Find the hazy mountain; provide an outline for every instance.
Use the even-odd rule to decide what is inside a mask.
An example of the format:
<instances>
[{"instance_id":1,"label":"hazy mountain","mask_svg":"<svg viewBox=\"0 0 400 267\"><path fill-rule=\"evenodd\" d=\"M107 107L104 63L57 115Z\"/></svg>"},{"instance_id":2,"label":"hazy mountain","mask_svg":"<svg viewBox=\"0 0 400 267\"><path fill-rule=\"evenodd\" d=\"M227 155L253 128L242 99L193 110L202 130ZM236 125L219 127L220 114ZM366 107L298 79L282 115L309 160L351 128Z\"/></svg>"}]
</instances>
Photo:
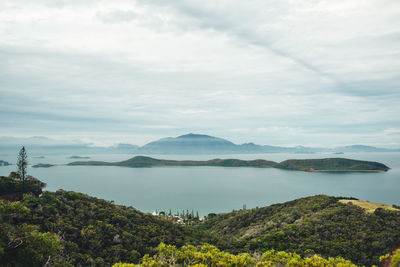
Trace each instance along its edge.
<instances>
[{"instance_id":1,"label":"hazy mountain","mask_svg":"<svg viewBox=\"0 0 400 267\"><path fill-rule=\"evenodd\" d=\"M335 152L385 152L400 151L395 149L378 148L373 146L357 145L353 145L349 146L346 146L334 148Z\"/></svg>"},{"instance_id":2,"label":"hazy mountain","mask_svg":"<svg viewBox=\"0 0 400 267\"><path fill-rule=\"evenodd\" d=\"M179 136L174 138L170 137L151 142L139 148L139 152L153 154L153 153L160 154L202 154L225 153L240 152L240 147L225 139L215 137L207 135L195 134L190 133L185 135Z\"/></svg>"},{"instance_id":3,"label":"hazy mountain","mask_svg":"<svg viewBox=\"0 0 400 267\"><path fill-rule=\"evenodd\" d=\"M84 143L77 141L73 141L67 142L40 136L24 138L21 138L0 136L0 152L8 154L16 154L23 144L32 156L46 154L92 154L101 153L106 154L111 153L116 154L120 153L127 154L215 154L278 153L321 153L319 152L334 153L365 152L389 152L400 151L400 149L394 149L378 148L373 146L357 145L344 146L335 148L321 148L300 146L290 147L285 147L266 145L259 145L251 142L242 144L237 144L225 139L207 135L190 133L176 137L169 137L154 141L140 147L132 144L121 143L115 146L105 147L97 147L90 143Z\"/></svg>"},{"instance_id":4,"label":"hazy mountain","mask_svg":"<svg viewBox=\"0 0 400 267\"><path fill-rule=\"evenodd\" d=\"M41 136L38 136L22 138L5 136L0 136L0 151L4 154L17 154L23 145L31 156L47 154L87 154L106 153L135 153L138 147L139 146L128 144L118 144L117 146L109 147L99 147L95 146L91 143L83 143L79 141L67 141L57 140Z\"/></svg>"},{"instance_id":5,"label":"hazy mountain","mask_svg":"<svg viewBox=\"0 0 400 267\"><path fill-rule=\"evenodd\" d=\"M258 145L253 143L235 144L228 140L207 135L190 133L190 134L183 135L176 137L170 137L151 142L139 148L137 153L148 154L221 154L244 153L313 153L322 151L324 149L299 146L295 147L284 147L264 145Z\"/></svg>"}]
</instances>

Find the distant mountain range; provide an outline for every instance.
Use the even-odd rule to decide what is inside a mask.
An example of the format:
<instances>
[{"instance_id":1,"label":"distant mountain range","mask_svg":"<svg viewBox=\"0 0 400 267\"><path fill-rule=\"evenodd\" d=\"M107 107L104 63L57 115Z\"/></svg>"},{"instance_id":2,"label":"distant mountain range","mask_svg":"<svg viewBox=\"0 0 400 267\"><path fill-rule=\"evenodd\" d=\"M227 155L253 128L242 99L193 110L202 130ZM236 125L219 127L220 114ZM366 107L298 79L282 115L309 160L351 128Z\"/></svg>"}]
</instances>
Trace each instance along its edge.
<instances>
[{"instance_id":1,"label":"distant mountain range","mask_svg":"<svg viewBox=\"0 0 400 267\"><path fill-rule=\"evenodd\" d=\"M230 154L253 153L310 153L329 152L334 153L357 152L385 152L400 151L370 146L356 145L333 148L320 148L299 146L291 147L285 147L265 145L258 145L253 143L235 144L228 140L207 135L190 133L176 137L170 137L151 142L141 147L136 148L134 153L147 154Z\"/></svg>"},{"instance_id":2,"label":"distant mountain range","mask_svg":"<svg viewBox=\"0 0 400 267\"><path fill-rule=\"evenodd\" d=\"M111 147L96 147L91 144L77 143L61 143L45 137L18 138L8 137L0 137L0 150L9 153L14 153L19 150L22 145L25 145L32 155L37 155L52 153L91 154L99 153L148 154L246 154L269 153L297 153L301 154L314 153L331 153L340 154L352 152L399 152L400 149L390 149L361 145L355 145L332 148L296 146L292 147L287 147L264 145L260 145L252 143L236 144L228 140L222 138L201 134L195 134L191 133L175 137L169 137L154 141L143 146L139 146L130 144L121 144Z\"/></svg>"}]
</instances>

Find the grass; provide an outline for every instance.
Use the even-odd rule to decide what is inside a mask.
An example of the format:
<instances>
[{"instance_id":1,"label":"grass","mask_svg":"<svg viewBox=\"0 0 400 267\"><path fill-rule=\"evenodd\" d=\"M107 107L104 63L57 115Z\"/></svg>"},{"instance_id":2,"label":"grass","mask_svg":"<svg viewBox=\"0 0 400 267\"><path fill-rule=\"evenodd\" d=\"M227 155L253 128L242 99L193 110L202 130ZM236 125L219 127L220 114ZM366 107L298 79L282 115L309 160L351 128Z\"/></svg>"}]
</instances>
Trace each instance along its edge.
<instances>
[{"instance_id":1,"label":"grass","mask_svg":"<svg viewBox=\"0 0 400 267\"><path fill-rule=\"evenodd\" d=\"M385 204L372 202L366 201L356 200L342 199L338 201L345 204L352 204L360 207L366 210L367 212L372 213L378 208L381 208L394 211L400 211L400 209L394 208L393 206Z\"/></svg>"}]
</instances>

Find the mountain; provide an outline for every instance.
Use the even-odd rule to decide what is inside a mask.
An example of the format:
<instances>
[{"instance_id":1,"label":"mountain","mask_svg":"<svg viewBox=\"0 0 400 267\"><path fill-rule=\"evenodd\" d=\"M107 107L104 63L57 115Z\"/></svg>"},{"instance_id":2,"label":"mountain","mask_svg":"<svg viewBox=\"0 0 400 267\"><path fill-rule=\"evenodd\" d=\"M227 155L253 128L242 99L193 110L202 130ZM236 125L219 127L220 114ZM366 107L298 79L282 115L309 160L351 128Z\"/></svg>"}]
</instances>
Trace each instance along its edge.
<instances>
[{"instance_id":1,"label":"mountain","mask_svg":"<svg viewBox=\"0 0 400 267\"><path fill-rule=\"evenodd\" d=\"M252 153L310 153L321 152L322 150L318 148L313 148L300 146L294 147L284 147L264 145L258 145L253 143L235 144L230 141L225 139L207 135L190 133L190 134L183 135L176 137L170 137L151 142L141 147L137 151L137 153L146 154L229 154Z\"/></svg>"},{"instance_id":2,"label":"mountain","mask_svg":"<svg viewBox=\"0 0 400 267\"><path fill-rule=\"evenodd\" d=\"M237 144L225 139L207 135L190 133L176 137L170 137L151 142L141 147L137 148L135 154L220 154L261 153L295 153L308 154L325 152L326 153L362 152L391 152L400 151L399 149L393 149L379 148L371 146L355 145L332 148L312 147L299 146L291 147L285 147L266 145L259 145L251 142L242 144Z\"/></svg>"},{"instance_id":3,"label":"mountain","mask_svg":"<svg viewBox=\"0 0 400 267\"><path fill-rule=\"evenodd\" d=\"M399 151L398 149L394 149L378 148L373 146L357 145L350 145L352 146L347 146L339 147L335 148L334 151L339 152L392 152Z\"/></svg>"},{"instance_id":4,"label":"mountain","mask_svg":"<svg viewBox=\"0 0 400 267\"><path fill-rule=\"evenodd\" d=\"M225 139L220 138L207 135L195 134L189 133L191 134L182 135L175 138L171 137L160 139L160 140L151 142L139 148L139 153L158 154L202 154L225 153L230 153L238 151L237 145Z\"/></svg>"},{"instance_id":5,"label":"mountain","mask_svg":"<svg viewBox=\"0 0 400 267\"><path fill-rule=\"evenodd\" d=\"M311 159L295 160L287 160L280 163L275 162L262 159L252 160L228 159L214 159L205 161L183 160L169 160L159 159L143 156L136 156L125 161L115 162L89 161L78 161L72 162L66 165L73 166L78 166L82 165L89 166L117 166L137 168L140 167L153 167L176 166L208 166L231 167L252 167L267 168L272 167L290 170L321 172L331 171L342 172L349 171L378 172L387 171L390 169L386 165L376 162L355 160L342 158Z\"/></svg>"},{"instance_id":6,"label":"mountain","mask_svg":"<svg viewBox=\"0 0 400 267\"><path fill-rule=\"evenodd\" d=\"M41 136L25 138L21 138L0 136L0 151L4 153L13 154L17 151L24 145L31 155L56 154L240 154L285 153L295 153L307 154L324 152L325 153L372 152L399 152L400 149L393 149L379 148L371 146L357 145L345 146L334 148L310 147L303 146L285 147L266 145L259 145L251 142L242 144L236 144L226 139L221 138L208 135L191 133L175 137L169 137L151 142L140 147L136 145L124 143L117 144L116 146L102 147L95 146L90 143L82 143L77 141L65 142Z\"/></svg>"}]
</instances>

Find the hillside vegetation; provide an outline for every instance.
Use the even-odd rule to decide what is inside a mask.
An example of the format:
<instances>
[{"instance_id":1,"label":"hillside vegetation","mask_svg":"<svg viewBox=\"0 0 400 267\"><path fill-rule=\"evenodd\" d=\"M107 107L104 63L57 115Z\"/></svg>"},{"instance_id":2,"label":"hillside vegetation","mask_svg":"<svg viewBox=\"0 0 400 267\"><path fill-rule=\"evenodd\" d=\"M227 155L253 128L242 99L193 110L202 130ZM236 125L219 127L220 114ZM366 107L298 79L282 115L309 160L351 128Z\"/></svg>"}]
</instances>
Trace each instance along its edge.
<instances>
[{"instance_id":1,"label":"hillside vegetation","mask_svg":"<svg viewBox=\"0 0 400 267\"><path fill-rule=\"evenodd\" d=\"M386 171L390 168L381 163L376 162L355 160L342 158L328 158L324 159L307 159L295 160L297 159L283 161L274 167L293 170L312 171Z\"/></svg>"},{"instance_id":2,"label":"hillside vegetation","mask_svg":"<svg viewBox=\"0 0 400 267\"><path fill-rule=\"evenodd\" d=\"M377 209L380 208L395 211L399 211L400 213L400 209L393 206L388 205L380 203L378 203L367 201L358 200L350 199L352 200L346 199L340 199L339 201L342 203L354 205L358 206L366 210L367 212L372 213Z\"/></svg>"},{"instance_id":3,"label":"hillside vegetation","mask_svg":"<svg viewBox=\"0 0 400 267\"><path fill-rule=\"evenodd\" d=\"M390 169L385 165L380 163L367 161L362 161L340 158L317 159L299 160L287 160L280 163L261 159L253 160L227 159L215 159L204 161L196 161L184 160L180 161L176 160L165 160L142 156L137 156L125 161L115 162L87 161L78 161L69 163L70 166L82 165L97 166L112 166L135 167L151 167L174 166L209 166L232 167L256 167L265 168L272 167L284 169L306 171L386 171Z\"/></svg>"},{"instance_id":4,"label":"hillside vegetation","mask_svg":"<svg viewBox=\"0 0 400 267\"><path fill-rule=\"evenodd\" d=\"M372 214L357 206L340 203L339 198L320 195L295 200L258 209L244 210L213 216L207 219L205 223L198 227L218 237L217 247L235 253L261 251L272 249L294 252L304 256L316 253L328 257L335 257L340 256L350 260L356 264L369 266L378 263L379 256L392 251L400 244L400 212L378 208Z\"/></svg>"},{"instance_id":5,"label":"hillside vegetation","mask_svg":"<svg viewBox=\"0 0 400 267\"><path fill-rule=\"evenodd\" d=\"M168 245L161 243L157 249L157 253L152 257L144 256L140 264L118 263L112 267L123 267L174 266L195 266L199 267L216 266L236 267L241 266L283 266L310 267L314 266L335 267L356 267L358 266L340 257L326 259L317 255L302 258L299 254L281 251L269 250L261 254L250 255L249 253L241 253L236 255L221 251L213 245L205 244L200 249L190 245L184 246L179 249L174 246Z\"/></svg>"},{"instance_id":6,"label":"hillside vegetation","mask_svg":"<svg viewBox=\"0 0 400 267\"><path fill-rule=\"evenodd\" d=\"M372 213L368 213L360 207L339 202L339 198L320 195L291 201L266 207L207 216L204 221L193 225L183 225L175 224L163 218L145 214L131 207L116 205L111 202L95 198L84 194L60 190L56 192L45 192L39 196L24 193L22 201L10 201L0 200L0 266L43 266L47 261L54 266L108 266L118 262L137 263L141 260L157 261L161 260L156 248L162 242L179 248L184 246L200 257L210 255L209 251L203 256L196 254L190 245L197 246L208 243L226 252L212 248L210 259L224 257L229 261L240 260L246 252L252 257L245 256L253 265L255 259L260 262L262 254L269 250L284 251L289 255L296 253L302 257L294 256L301 263L316 254L326 257L342 257L351 261L355 264L369 266L379 263L379 256L392 252L400 242L400 212L378 208ZM13 178L0 176L0 184L8 184ZM210 264L199 260L192 263ZM292 266L309 266L300 264ZM228 253L240 254L235 256Z\"/></svg>"},{"instance_id":7,"label":"hillside vegetation","mask_svg":"<svg viewBox=\"0 0 400 267\"><path fill-rule=\"evenodd\" d=\"M190 244L195 245L206 242L213 242L205 232L173 223L141 212L131 207L116 205L111 202L95 198L84 194L60 190L56 192L45 192L39 197L25 194L22 201L11 202L0 200L0 266L43 266L50 255L50 260L53 265L58 263L62 266L106 266L119 261L136 262L147 253L153 254L156 247L162 242L179 246ZM0 180L0 184L5 180L4 176Z\"/></svg>"}]
</instances>

